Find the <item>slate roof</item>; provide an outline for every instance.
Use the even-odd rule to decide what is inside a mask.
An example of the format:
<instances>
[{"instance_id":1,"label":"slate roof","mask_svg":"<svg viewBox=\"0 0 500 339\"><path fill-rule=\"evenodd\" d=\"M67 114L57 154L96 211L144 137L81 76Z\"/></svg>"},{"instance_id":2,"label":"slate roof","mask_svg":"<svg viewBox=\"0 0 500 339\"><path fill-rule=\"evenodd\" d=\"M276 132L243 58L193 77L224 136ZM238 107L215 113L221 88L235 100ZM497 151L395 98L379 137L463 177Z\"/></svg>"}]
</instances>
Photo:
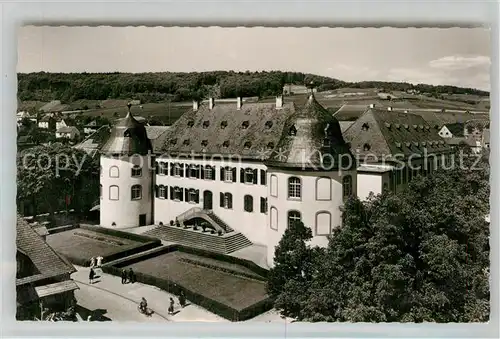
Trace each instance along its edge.
<instances>
[{"instance_id":1,"label":"slate roof","mask_svg":"<svg viewBox=\"0 0 500 339\"><path fill-rule=\"evenodd\" d=\"M150 140L153 140L157 138L162 134L167 131L170 127L171 126L145 126L146 131L147 135Z\"/></svg>"},{"instance_id":2,"label":"slate roof","mask_svg":"<svg viewBox=\"0 0 500 339\"><path fill-rule=\"evenodd\" d=\"M464 135L464 127L465 127L464 123L454 123L452 124L447 124L445 125L447 128L451 133L453 137L463 137Z\"/></svg>"},{"instance_id":3,"label":"slate roof","mask_svg":"<svg viewBox=\"0 0 500 339\"><path fill-rule=\"evenodd\" d=\"M52 120L54 120L54 118L49 114L46 115L39 121L44 122L48 122Z\"/></svg>"},{"instance_id":4,"label":"slate roof","mask_svg":"<svg viewBox=\"0 0 500 339\"><path fill-rule=\"evenodd\" d=\"M240 110L235 103L215 103L211 110L206 102L200 104L196 111L191 108L185 113L172 125L170 129L153 141L154 153L164 153L173 155L180 154L188 154L192 152L199 154L238 155L246 159L264 160L266 154L275 149L279 141L286 122L295 111L295 105L291 103L283 103L283 107L277 110L276 103L243 103Z\"/></svg>"},{"instance_id":5,"label":"slate roof","mask_svg":"<svg viewBox=\"0 0 500 339\"><path fill-rule=\"evenodd\" d=\"M17 219L17 233L16 244L18 249L28 256L31 261L36 268L38 273L34 275L16 280L16 285L21 285L44 279L58 276L75 272L76 270L70 263L56 253L42 238L25 220L18 216Z\"/></svg>"},{"instance_id":6,"label":"slate roof","mask_svg":"<svg viewBox=\"0 0 500 339\"><path fill-rule=\"evenodd\" d=\"M351 127L352 124L354 124L354 121L341 121L339 122L342 133L343 133L350 127Z\"/></svg>"},{"instance_id":7,"label":"slate roof","mask_svg":"<svg viewBox=\"0 0 500 339\"><path fill-rule=\"evenodd\" d=\"M144 155L148 154L152 149L151 141L148 139L146 130L144 125L136 120L133 116L130 110L130 104L129 106L129 110L125 118L119 119L116 125L112 129L110 137L101 149L102 154L119 155L134 155L132 154Z\"/></svg>"},{"instance_id":8,"label":"slate roof","mask_svg":"<svg viewBox=\"0 0 500 339\"><path fill-rule=\"evenodd\" d=\"M327 168L331 169L335 168L340 164L336 161L344 158L339 157L342 155L352 156L349 148L344 140L338 120L322 106L317 102L314 95L310 94L304 107L291 115L287 121L281 134L280 140L274 152L270 155L266 161L266 165L273 166L308 169L306 168L318 169ZM330 163L333 159L334 164Z\"/></svg>"},{"instance_id":9,"label":"slate roof","mask_svg":"<svg viewBox=\"0 0 500 339\"><path fill-rule=\"evenodd\" d=\"M449 152L450 148L442 139L438 134L436 129L431 128L421 116L414 114L400 112L396 111L380 110L375 108L366 111L344 134L345 139L350 143L352 152L364 156L369 154L375 156L380 160L384 157L388 157L401 154L407 157L412 154L423 155L426 149L427 154L436 153ZM372 159L365 158L367 161Z\"/></svg>"},{"instance_id":10,"label":"slate roof","mask_svg":"<svg viewBox=\"0 0 500 339\"><path fill-rule=\"evenodd\" d=\"M476 142L473 140L469 138L461 137L453 137L451 138L446 138L445 141L448 145L457 146L455 145L465 144L472 147L476 147Z\"/></svg>"},{"instance_id":11,"label":"slate roof","mask_svg":"<svg viewBox=\"0 0 500 339\"><path fill-rule=\"evenodd\" d=\"M79 133L79 130L74 126L62 126L64 127L60 127L57 131L57 133Z\"/></svg>"}]
</instances>

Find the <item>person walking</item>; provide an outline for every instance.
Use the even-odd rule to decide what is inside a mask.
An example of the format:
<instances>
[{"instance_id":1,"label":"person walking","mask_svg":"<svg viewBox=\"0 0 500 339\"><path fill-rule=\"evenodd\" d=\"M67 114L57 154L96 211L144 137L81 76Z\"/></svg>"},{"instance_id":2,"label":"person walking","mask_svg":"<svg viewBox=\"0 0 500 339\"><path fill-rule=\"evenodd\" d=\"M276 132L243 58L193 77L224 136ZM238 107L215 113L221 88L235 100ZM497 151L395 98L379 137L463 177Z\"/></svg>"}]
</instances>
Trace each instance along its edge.
<instances>
[{"instance_id":1,"label":"person walking","mask_svg":"<svg viewBox=\"0 0 500 339\"><path fill-rule=\"evenodd\" d=\"M122 284L126 284L127 282L127 273L125 269L123 269L121 273L121 282Z\"/></svg>"},{"instance_id":2,"label":"person walking","mask_svg":"<svg viewBox=\"0 0 500 339\"><path fill-rule=\"evenodd\" d=\"M90 284L93 284L94 279L95 275L95 272L93 268L90 268L89 276L89 280Z\"/></svg>"},{"instance_id":3,"label":"person walking","mask_svg":"<svg viewBox=\"0 0 500 339\"><path fill-rule=\"evenodd\" d=\"M174 303L175 303L173 298L171 296L170 299L170 305L168 309L168 313L169 315L173 315L174 311Z\"/></svg>"},{"instance_id":4,"label":"person walking","mask_svg":"<svg viewBox=\"0 0 500 339\"><path fill-rule=\"evenodd\" d=\"M179 302L181 307L184 308L186 304L186 298L184 292L181 290L179 298Z\"/></svg>"},{"instance_id":5,"label":"person walking","mask_svg":"<svg viewBox=\"0 0 500 339\"><path fill-rule=\"evenodd\" d=\"M101 268L103 259L105 259L101 256L98 256L96 259L96 266L97 268Z\"/></svg>"},{"instance_id":6,"label":"person walking","mask_svg":"<svg viewBox=\"0 0 500 339\"><path fill-rule=\"evenodd\" d=\"M135 274L132 268L130 268L128 274L129 278L129 282L133 284L134 282L135 284L136 278Z\"/></svg>"}]
</instances>

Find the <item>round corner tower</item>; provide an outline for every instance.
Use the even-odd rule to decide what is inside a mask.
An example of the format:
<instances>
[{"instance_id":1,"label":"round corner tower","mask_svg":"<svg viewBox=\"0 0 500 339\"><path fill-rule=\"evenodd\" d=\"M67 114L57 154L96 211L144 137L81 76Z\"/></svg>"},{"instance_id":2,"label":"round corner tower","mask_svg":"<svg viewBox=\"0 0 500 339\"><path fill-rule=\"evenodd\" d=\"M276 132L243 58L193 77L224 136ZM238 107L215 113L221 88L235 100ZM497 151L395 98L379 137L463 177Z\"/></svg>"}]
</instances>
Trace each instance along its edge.
<instances>
[{"instance_id":1,"label":"round corner tower","mask_svg":"<svg viewBox=\"0 0 500 339\"><path fill-rule=\"evenodd\" d=\"M153 179L152 154L152 145L147 136L145 127L132 116L131 107L129 103L126 117L118 121L111 131L111 135L102 148L100 162L101 167L100 180L101 195L100 200L100 226L110 228L125 228L148 225L152 223L152 189Z\"/></svg>"},{"instance_id":2,"label":"round corner tower","mask_svg":"<svg viewBox=\"0 0 500 339\"><path fill-rule=\"evenodd\" d=\"M291 116L285 124L281 139L274 151L266 162L268 169L268 194L267 261L269 266L273 266L275 249L289 225L294 222L301 221L307 227L311 228L313 237L310 245L326 246L333 229L341 225L341 219L343 203L346 198L355 191L356 183L356 165L348 144L344 141L338 120L317 102L311 88L309 97L304 107L295 114Z\"/></svg>"}]
</instances>

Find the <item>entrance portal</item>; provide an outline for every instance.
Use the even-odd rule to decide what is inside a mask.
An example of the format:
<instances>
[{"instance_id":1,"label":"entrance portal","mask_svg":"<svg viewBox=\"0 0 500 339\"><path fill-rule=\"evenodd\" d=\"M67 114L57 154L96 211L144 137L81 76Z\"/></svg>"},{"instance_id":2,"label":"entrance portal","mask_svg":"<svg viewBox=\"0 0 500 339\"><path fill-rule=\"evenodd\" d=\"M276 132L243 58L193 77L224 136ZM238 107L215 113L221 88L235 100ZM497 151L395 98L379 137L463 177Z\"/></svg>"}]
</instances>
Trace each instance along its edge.
<instances>
[{"instance_id":1,"label":"entrance portal","mask_svg":"<svg viewBox=\"0 0 500 339\"><path fill-rule=\"evenodd\" d=\"M207 190L203 192L203 209L208 210L212 210L213 208L213 199L212 192Z\"/></svg>"}]
</instances>

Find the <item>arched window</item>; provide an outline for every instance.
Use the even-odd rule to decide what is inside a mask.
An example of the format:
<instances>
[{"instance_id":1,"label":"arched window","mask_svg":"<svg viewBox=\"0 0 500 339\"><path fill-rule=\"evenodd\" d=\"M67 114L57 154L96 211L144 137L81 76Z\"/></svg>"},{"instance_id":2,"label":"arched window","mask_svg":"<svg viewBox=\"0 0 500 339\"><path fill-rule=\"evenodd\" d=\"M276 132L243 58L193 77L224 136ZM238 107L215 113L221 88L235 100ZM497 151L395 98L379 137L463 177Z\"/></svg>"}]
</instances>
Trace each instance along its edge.
<instances>
[{"instance_id":1,"label":"arched window","mask_svg":"<svg viewBox=\"0 0 500 339\"><path fill-rule=\"evenodd\" d=\"M119 200L119 187L115 185L113 185L109 187L109 200Z\"/></svg>"},{"instance_id":2,"label":"arched window","mask_svg":"<svg viewBox=\"0 0 500 339\"><path fill-rule=\"evenodd\" d=\"M253 212L253 197L250 195L245 195L244 198L244 210L247 212Z\"/></svg>"},{"instance_id":3,"label":"arched window","mask_svg":"<svg viewBox=\"0 0 500 339\"><path fill-rule=\"evenodd\" d=\"M270 228L276 231L278 230L278 211L273 205L270 209Z\"/></svg>"},{"instance_id":4,"label":"arched window","mask_svg":"<svg viewBox=\"0 0 500 339\"><path fill-rule=\"evenodd\" d=\"M136 165L132 168L131 175L133 177L140 177L142 174L142 168Z\"/></svg>"},{"instance_id":5,"label":"arched window","mask_svg":"<svg viewBox=\"0 0 500 339\"><path fill-rule=\"evenodd\" d=\"M288 180L288 197L291 198L301 198L301 180L297 177L290 177Z\"/></svg>"},{"instance_id":6,"label":"arched window","mask_svg":"<svg viewBox=\"0 0 500 339\"><path fill-rule=\"evenodd\" d=\"M138 200L142 199L142 186L140 185L133 185L131 189L131 199L134 200Z\"/></svg>"},{"instance_id":7,"label":"arched window","mask_svg":"<svg viewBox=\"0 0 500 339\"><path fill-rule=\"evenodd\" d=\"M287 216L288 222L288 227L292 226L294 223L302 221L301 220L301 213L298 211L289 211L288 214L288 218Z\"/></svg>"},{"instance_id":8,"label":"arched window","mask_svg":"<svg viewBox=\"0 0 500 339\"><path fill-rule=\"evenodd\" d=\"M159 185L158 196L159 198L164 199L166 198L166 189L164 185Z\"/></svg>"},{"instance_id":9,"label":"arched window","mask_svg":"<svg viewBox=\"0 0 500 339\"><path fill-rule=\"evenodd\" d=\"M348 175L343 178L343 197L346 198L352 195L352 179L351 175Z\"/></svg>"},{"instance_id":10,"label":"arched window","mask_svg":"<svg viewBox=\"0 0 500 339\"><path fill-rule=\"evenodd\" d=\"M109 177L112 178L118 178L119 176L119 170L117 166L111 166L109 170Z\"/></svg>"}]
</instances>

